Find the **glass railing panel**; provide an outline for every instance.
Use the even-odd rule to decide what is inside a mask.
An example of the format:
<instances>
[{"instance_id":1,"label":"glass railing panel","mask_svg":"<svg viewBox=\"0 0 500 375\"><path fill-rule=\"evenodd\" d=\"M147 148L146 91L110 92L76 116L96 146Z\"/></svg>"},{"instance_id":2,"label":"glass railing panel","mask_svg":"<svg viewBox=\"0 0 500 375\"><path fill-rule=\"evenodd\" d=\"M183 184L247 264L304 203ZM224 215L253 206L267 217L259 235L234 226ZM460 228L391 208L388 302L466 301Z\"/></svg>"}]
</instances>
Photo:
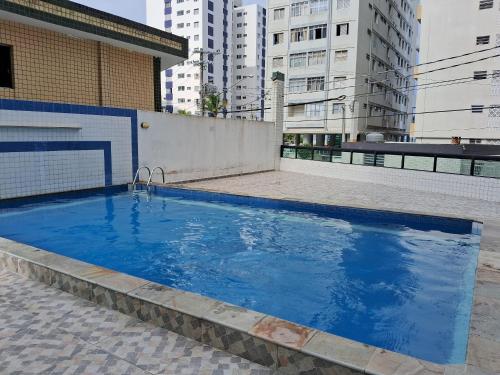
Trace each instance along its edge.
<instances>
[{"instance_id":1,"label":"glass railing panel","mask_svg":"<svg viewBox=\"0 0 500 375\"><path fill-rule=\"evenodd\" d=\"M297 159L313 160L312 159L313 149L297 149Z\"/></svg>"},{"instance_id":2,"label":"glass railing panel","mask_svg":"<svg viewBox=\"0 0 500 375\"><path fill-rule=\"evenodd\" d=\"M334 151L332 153L332 162L335 163L339 163L350 164L350 157L351 153L350 152Z\"/></svg>"},{"instance_id":3,"label":"glass railing panel","mask_svg":"<svg viewBox=\"0 0 500 375\"><path fill-rule=\"evenodd\" d=\"M380 163L381 166L388 168L401 168L402 160L402 155L392 155L387 154L383 155L377 155L377 166Z\"/></svg>"},{"instance_id":4,"label":"glass railing panel","mask_svg":"<svg viewBox=\"0 0 500 375\"><path fill-rule=\"evenodd\" d=\"M314 150L314 155L313 159L316 161L330 162L330 151L328 150Z\"/></svg>"},{"instance_id":5,"label":"glass railing panel","mask_svg":"<svg viewBox=\"0 0 500 375\"><path fill-rule=\"evenodd\" d=\"M500 161L487 161L477 160L475 161L474 170L474 175L476 176L487 177L500 178Z\"/></svg>"},{"instance_id":6,"label":"glass railing panel","mask_svg":"<svg viewBox=\"0 0 500 375\"><path fill-rule=\"evenodd\" d=\"M290 158L295 159L296 154L295 152L295 148L284 147L283 150L283 157L286 158Z\"/></svg>"},{"instance_id":7,"label":"glass railing panel","mask_svg":"<svg viewBox=\"0 0 500 375\"><path fill-rule=\"evenodd\" d=\"M471 160L462 159L446 158L439 158L438 156L436 166L436 172L456 174L466 175L470 175Z\"/></svg>"},{"instance_id":8,"label":"glass railing panel","mask_svg":"<svg viewBox=\"0 0 500 375\"><path fill-rule=\"evenodd\" d=\"M405 156L404 170L405 169L414 170L429 171L433 171L434 165L434 157L418 156Z\"/></svg>"}]
</instances>

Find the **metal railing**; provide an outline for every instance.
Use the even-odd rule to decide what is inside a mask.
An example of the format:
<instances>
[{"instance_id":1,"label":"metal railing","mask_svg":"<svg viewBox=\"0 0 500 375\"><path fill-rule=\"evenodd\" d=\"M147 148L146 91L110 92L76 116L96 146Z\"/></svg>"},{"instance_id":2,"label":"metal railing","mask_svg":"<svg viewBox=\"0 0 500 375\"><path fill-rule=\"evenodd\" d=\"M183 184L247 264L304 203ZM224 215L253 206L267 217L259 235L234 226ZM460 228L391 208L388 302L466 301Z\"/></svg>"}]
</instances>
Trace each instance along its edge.
<instances>
[{"instance_id":1,"label":"metal railing","mask_svg":"<svg viewBox=\"0 0 500 375\"><path fill-rule=\"evenodd\" d=\"M441 153L409 152L385 151L366 150L345 148L316 147L294 146L281 146L281 157L286 158L347 164L423 171L483 177L494 178L500 178L500 156L470 155L456 155Z\"/></svg>"}]
</instances>

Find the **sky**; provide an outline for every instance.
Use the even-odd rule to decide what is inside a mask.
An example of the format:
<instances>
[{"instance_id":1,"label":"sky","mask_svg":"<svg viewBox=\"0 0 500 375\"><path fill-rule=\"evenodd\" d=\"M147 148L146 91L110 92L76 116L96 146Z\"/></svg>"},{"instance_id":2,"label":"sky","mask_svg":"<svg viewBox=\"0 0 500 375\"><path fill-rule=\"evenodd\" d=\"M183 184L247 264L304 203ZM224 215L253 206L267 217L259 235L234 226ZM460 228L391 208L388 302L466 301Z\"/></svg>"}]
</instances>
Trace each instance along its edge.
<instances>
[{"instance_id":1,"label":"sky","mask_svg":"<svg viewBox=\"0 0 500 375\"><path fill-rule=\"evenodd\" d=\"M85 5L120 16L126 18L136 21L141 22L146 17L142 14L137 14L137 9L136 4L137 0L73 0L71 1ZM267 0L243 0L244 5L256 3L263 6L266 6Z\"/></svg>"}]
</instances>

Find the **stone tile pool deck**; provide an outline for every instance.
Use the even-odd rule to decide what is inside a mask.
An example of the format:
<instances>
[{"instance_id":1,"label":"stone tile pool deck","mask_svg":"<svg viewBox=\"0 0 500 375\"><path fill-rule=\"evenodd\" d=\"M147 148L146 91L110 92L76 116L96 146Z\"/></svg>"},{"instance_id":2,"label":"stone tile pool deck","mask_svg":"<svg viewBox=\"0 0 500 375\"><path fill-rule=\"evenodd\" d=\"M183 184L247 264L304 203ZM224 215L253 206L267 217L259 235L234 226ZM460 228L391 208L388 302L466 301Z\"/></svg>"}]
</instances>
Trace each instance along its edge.
<instances>
[{"instance_id":1,"label":"stone tile pool deck","mask_svg":"<svg viewBox=\"0 0 500 375\"><path fill-rule=\"evenodd\" d=\"M144 322L46 285L36 281L32 281L10 271L2 270L0 274L0 374L133 374L144 375L149 374L257 375L272 374L271 370L244 359L213 348L165 329Z\"/></svg>"},{"instance_id":2,"label":"stone tile pool deck","mask_svg":"<svg viewBox=\"0 0 500 375\"><path fill-rule=\"evenodd\" d=\"M107 340L107 352L102 355L96 365L106 366L108 354L124 360L131 354L117 342L142 348L134 339L138 334L133 325L148 325L137 320L145 321L187 337L242 357L267 367L241 369L237 366L256 366L237 357L238 365L224 370L208 369L206 373L264 373L278 369L279 374L384 374L500 374L500 220L500 204L391 188L381 186L280 172L258 174L183 184L181 187L281 199L289 199L331 204L467 218L484 222L469 339L467 365L441 366L359 343L190 293L176 290L130 276L108 270L0 238L0 269L6 269L53 286L54 293L60 293L59 288L82 298L81 304L98 303L94 307L115 314L114 309L126 314L136 322L129 326L118 324L119 334L131 340L113 341L113 333ZM100 329L93 329L79 336L79 327L100 314L85 313L77 324L73 323L69 312L67 322L61 317L62 330L94 346L99 343ZM27 329L27 351L37 352L37 331ZM134 359L144 366L149 365L148 355L139 350ZM41 331L50 333L52 319L41 317ZM58 358L55 362L63 366L76 366L70 359ZM127 365L117 361L117 371L110 367L109 373L128 373L119 367ZM204 373L195 367L173 373ZM0 285L4 285L2 277L20 277L4 271L0 277ZM136 366L138 371L147 371L136 362L126 361L128 365ZM7 329L6 338L12 337L17 325L14 321L14 329ZM6 301L7 317L11 307L15 313L15 307ZM31 311L44 310L35 304ZM0 366L4 362L0 345ZM61 336L56 342L72 339ZM152 339L146 334L144 341L148 343ZM1 294L0 303L3 307L5 298ZM49 360L49 355L43 355L44 360ZM407 206L411 198L413 207ZM4 336L0 327L0 340ZM64 352L57 349L51 353Z\"/></svg>"}]
</instances>

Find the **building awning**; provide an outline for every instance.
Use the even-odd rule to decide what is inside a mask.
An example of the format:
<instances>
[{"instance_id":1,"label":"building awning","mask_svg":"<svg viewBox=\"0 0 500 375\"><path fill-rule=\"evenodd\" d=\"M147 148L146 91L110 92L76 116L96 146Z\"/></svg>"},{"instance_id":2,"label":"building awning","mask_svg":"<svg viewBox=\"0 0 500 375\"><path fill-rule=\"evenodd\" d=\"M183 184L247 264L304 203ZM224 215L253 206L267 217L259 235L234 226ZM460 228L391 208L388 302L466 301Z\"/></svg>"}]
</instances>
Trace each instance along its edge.
<instances>
[{"instance_id":1,"label":"building awning","mask_svg":"<svg viewBox=\"0 0 500 375\"><path fill-rule=\"evenodd\" d=\"M188 40L179 36L92 8L66 0L0 0L0 20L13 21L62 33L72 37L103 42L118 47L160 58L162 70L182 62L188 58Z\"/></svg>"}]
</instances>

